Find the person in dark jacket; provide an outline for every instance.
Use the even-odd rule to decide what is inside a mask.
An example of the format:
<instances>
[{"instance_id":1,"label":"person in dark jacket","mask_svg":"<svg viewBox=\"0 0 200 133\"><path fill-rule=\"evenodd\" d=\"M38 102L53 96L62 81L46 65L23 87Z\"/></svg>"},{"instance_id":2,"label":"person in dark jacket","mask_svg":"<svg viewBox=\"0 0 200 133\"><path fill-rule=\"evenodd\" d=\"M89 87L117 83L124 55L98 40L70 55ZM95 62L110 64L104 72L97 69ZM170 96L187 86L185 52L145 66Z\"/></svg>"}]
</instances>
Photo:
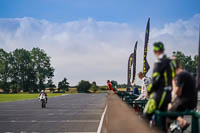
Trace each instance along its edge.
<instances>
[{"instance_id":1,"label":"person in dark jacket","mask_svg":"<svg viewBox=\"0 0 200 133\"><path fill-rule=\"evenodd\" d=\"M173 81L173 85L172 98L171 102L168 106L168 110L170 111L181 112L188 110L192 110L196 108L197 104L197 90L195 86L195 80L193 76L188 72L183 69L180 63L176 60L176 76ZM183 131L184 130L189 126L189 124L184 118L180 116L176 118L178 122Z\"/></svg>"},{"instance_id":2,"label":"person in dark jacket","mask_svg":"<svg viewBox=\"0 0 200 133\"><path fill-rule=\"evenodd\" d=\"M144 110L144 116L149 120L151 120L155 110L166 111L167 111L168 104L171 100L172 81L172 80L175 76L175 68L174 64L171 59L168 58L164 53L164 46L162 42L155 42L153 46L153 50L155 55L156 55L157 59L154 65L153 73L152 77L152 81L150 85L148 86L147 91L149 98Z\"/></svg>"}]
</instances>

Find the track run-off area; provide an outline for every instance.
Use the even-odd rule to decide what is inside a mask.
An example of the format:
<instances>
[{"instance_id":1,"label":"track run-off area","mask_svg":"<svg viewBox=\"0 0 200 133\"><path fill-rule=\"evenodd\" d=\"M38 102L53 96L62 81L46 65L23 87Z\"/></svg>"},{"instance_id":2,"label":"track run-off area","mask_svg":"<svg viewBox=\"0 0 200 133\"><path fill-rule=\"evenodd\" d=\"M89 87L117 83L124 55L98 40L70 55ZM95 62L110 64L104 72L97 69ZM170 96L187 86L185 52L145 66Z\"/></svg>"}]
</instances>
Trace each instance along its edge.
<instances>
[{"instance_id":1,"label":"track run-off area","mask_svg":"<svg viewBox=\"0 0 200 133\"><path fill-rule=\"evenodd\" d=\"M11 102L0 103L0 133L65 133L63 132L72 133L96 133L100 132L100 130L102 123L103 115L105 114L106 106L106 93L102 93L100 94L78 94L66 95L54 97L48 99L47 107L43 109L41 108L41 104L38 99L21 101Z\"/></svg>"}]
</instances>

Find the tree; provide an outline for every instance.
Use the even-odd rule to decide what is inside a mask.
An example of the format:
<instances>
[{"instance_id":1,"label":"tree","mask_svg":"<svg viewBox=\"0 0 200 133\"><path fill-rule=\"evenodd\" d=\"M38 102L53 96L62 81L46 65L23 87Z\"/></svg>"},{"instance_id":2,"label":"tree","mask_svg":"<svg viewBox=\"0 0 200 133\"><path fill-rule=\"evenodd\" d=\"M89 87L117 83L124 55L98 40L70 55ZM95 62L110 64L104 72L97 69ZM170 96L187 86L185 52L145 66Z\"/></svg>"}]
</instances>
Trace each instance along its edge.
<instances>
[{"instance_id":1,"label":"tree","mask_svg":"<svg viewBox=\"0 0 200 133\"><path fill-rule=\"evenodd\" d=\"M88 81L81 80L78 85L77 88L78 93L79 92L83 92L88 93L91 86L90 82Z\"/></svg>"},{"instance_id":2,"label":"tree","mask_svg":"<svg viewBox=\"0 0 200 133\"><path fill-rule=\"evenodd\" d=\"M58 84L58 91L59 93L61 89L63 92L70 90L69 89L69 83L68 83L66 78L65 78L60 82Z\"/></svg>"},{"instance_id":3,"label":"tree","mask_svg":"<svg viewBox=\"0 0 200 133\"><path fill-rule=\"evenodd\" d=\"M40 91L44 89L45 89L45 85L44 82L48 79L52 78L54 75L54 69L55 68L51 67L50 61L50 57L48 56L47 55L44 51L44 50L37 48L33 48L31 52L31 54L33 65L34 70L36 78L35 84L37 85Z\"/></svg>"},{"instance_id":4,"label":"tree","mask_svg":"<svg viewBox=\"0 0 200 133\"><path fill-rule=\"evenodd\" d=\"M99 88L96 84L96 82L94 80L91 85L90 91L91 90L95 93Z\"/></svg>"},{"instance_id":5,"label":"tree","mask_svg":"<svg viewBox=\"0 0 200 133\"><path fill-rule=\"evenodd\" d=\"M10 66L9 64L10 54L5 51L2 49L0 49L0 88L2 88L5 92L9 93L10 89L9 88L9 83L8 79L9 81L10 71Z\"/></svg>"},{"instance_id":6,"label":"tree","mask_svg":"<svg viewBox=\"0 0 200 133\"><path fill-rule=\"evenodd\" d=\"M49 88L50 92L54 92L54 88L57 86L53 83L52 79L49 79L47 83L47 87Z\"/></svg>"},{"instance_id":7,"label":"tree","mask_svg":"<svg viewBox=\"0 0 200 133\"><path fill-rule=\"evenodd\" d=\"M31 58L30 52L24 49L16 49L12 54L10 65L11 63L11 72L12 88L14 85L14 88L17 87L16 89L18 93L21 90L25 91L23 92L28 92L30 88L30 80L33 78L29 77L33 74L30 74L34 71L33 70Z\"/></svg>"},{"instance_id":8,"label":"tree","mask_svg":"<svg viewBox=\"0 0 200 133\"><path fill-rule=\"evenodd\" d=\"M180 51L176 51L178 52L173 52L173 56L175 56L180 62L183 68L189 72L193 74L193 76L196 76L197 64L198 64L197 57L198 59L197 55L192 58L193 57L189 56L183 55L185 54Z\"/></svg>"},{"instance_id":9,"label":"tree","mask_svg":"<svg viewBox=\"0 0 200 133\"><path fill-rule=\"evenodd\" d=\"M42 50L38 48L34 48L30 51L23 49L17 49L12 52L8 53L2 49L0 49L0 88L2 88L5 92L9 93L10 91L11 90L16 93L21 91L22 90L25 92L38 92L38 89L43 90L41 89L45 89L45 83L49 80L54 76L54 69L51 65L50 61L50 57Z\"/></svg>"}]
</instances>

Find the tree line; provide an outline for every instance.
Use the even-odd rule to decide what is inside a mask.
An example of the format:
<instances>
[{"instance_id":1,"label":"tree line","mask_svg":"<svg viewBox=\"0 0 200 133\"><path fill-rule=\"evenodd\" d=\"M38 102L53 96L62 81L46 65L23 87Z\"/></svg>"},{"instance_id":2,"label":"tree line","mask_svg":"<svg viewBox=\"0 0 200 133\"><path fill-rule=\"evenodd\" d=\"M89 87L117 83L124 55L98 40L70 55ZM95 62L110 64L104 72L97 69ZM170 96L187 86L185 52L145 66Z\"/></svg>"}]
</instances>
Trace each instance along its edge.
<instances>
[{"instance_id":1,"label":"tree line","mask_svg":"<svg viewBox=\"0 0 200 133\"><path fill-rule=\"evenodd\" d=\"M194 57L185 55L185 54L180 51L175 51L177 52L173 52L173 56L175 56L179 61L183 68L184 69L189 72L195 77L196 77L197 73L198 60L198 56L196 54Z\"/></svg>"},{"instance_id":2,"label":"tree line","mask_svg":"<svg viewBox=\"0 0 200 133\"><path fill-rule=\"evenodd\" d=\"M82 80L78 83L77 87L77 91L80 93L87 93L94 92L94 93L101 88L98 86L97 85L95 81L94 80L91 84L89 81Z\"/></svg>"},{"instance_id":3,"label":"tree line","mask_svg":"<svg viewBox=\"0 0 200 133\"><path fill-rule=\"evenodd\" d=\"M23 91L23 92L36 93L41 92L39 91L44 90L49 87L50 92L54 92L56 87L52 79L54 76L54 70L56 70L52 67L50 58L45 52L45 51L39 48L33 48L33 49L29 51L25 49L21 48L23 49L17 49L11 52L7 52L3 49L0 49L0 88L1 90L2 88L5 93L17 93ZM94 82L91 83L88 81L81 80L79 83L76 87L78 92L82 92L86 93L91 92L89 91L95 92L101 88ZM57 92L61 92L64 93L65 91L69 91L69 84L66 77L62 81L58 82L57 88Z\"/></svg>"},{"instance_id":4,"label":"tree line","mask_svg":"<svg viewBox=\"0 0 200 133\"><path fill-rule=\"evenodd\" d=\"M0 50L0 88L4 90L4 92L9 93L9 92L16 93L21 91L26 92L31 92L36 93L46 87L46 80L51 81L53 76L54 76L54 69L51 65L50 61L50 57L45 53L45 51L39 48L34 48L30 51L26 50L22 48L23 49L17 49L12 52L6 52L5 50L1 49Z\"/></svg>"}]
</instances>

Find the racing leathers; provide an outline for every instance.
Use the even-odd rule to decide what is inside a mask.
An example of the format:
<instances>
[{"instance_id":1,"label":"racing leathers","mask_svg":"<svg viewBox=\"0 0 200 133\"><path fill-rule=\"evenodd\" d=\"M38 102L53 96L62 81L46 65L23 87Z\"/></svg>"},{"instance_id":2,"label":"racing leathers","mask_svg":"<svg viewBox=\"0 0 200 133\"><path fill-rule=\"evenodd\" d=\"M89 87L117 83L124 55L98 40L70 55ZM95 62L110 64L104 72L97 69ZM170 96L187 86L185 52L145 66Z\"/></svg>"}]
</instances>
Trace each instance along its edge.
<instances>
[{"instance_id":1,"label":"racing leathers","mask_svg":"<svg viewBox=\"0 0 200 133\"><path fill-rule=\"evenodd\" d=\"M175 66L174 62L165 55L163 54L161 54L158 58L154 65L154 68L152 78L152 82L148 87L147 91L149 96L149 99L145 107L144 112L145 116L149 119L151 119L152 115L154 114L155 110L165 111L167 110L167 106L171 99L172 84L172 80L175 76Z\"/></svg>"},{"instance_id":2,"label":"racing leathers","mask_svg":"<svg viewBox=\"0 0 200 133\"><path fill-rule=\"evenodd\" d=\"M43 94L45 95L46 102L47 104L48 98L47 93L43 92L40 92L39 97Z\"/></svg>"}]
</instances>

